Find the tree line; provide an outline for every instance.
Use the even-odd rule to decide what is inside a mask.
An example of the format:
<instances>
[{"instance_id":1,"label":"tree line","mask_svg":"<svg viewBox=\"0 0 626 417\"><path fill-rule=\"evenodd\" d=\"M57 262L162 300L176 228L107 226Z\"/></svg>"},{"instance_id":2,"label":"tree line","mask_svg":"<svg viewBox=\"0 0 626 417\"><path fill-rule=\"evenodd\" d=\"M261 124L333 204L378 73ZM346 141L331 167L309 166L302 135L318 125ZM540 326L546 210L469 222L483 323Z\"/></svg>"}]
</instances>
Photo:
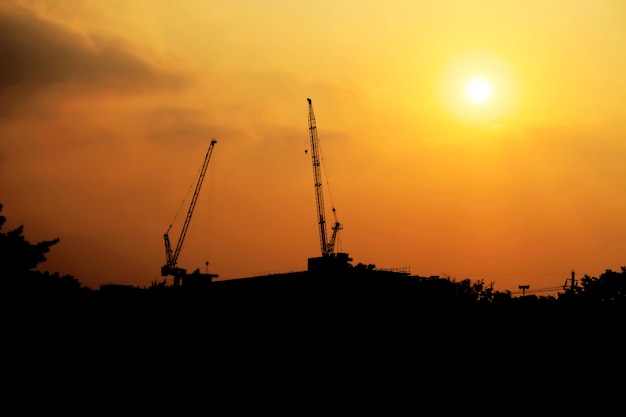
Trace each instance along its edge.
<instances>
[{"instance_id":1,"label":"tree line","mask_svg":"<svg viewBox=\"0 0 626 417\"><path fill-rule=\"evenodd\" d=\"M620 271L606 270L597 277L586 275L582 277L576 285L566 286L556 296L530 294L515 298L510 291L495 291L492 283L487 283L483 280L457 279L450 277L435 277L419 278L419 283L413 286L419 294L414 302L422 301L473 305L523 303L541 305L568 304L593 305L626 304L626 267L622 266ZM7 297L19 295L70 298L87 297L98 291L85 287L75 276L40 270L40 264L44 263L51 248L60 243L60 238L31 243L23 235L24 225L5 232L3 228L6 222L6 217L0 214L0 262L3 280L2 286ZM125 286L130 294L162 294L175 290L164 280L160 282L154 281L148 286L141 287ZM355 271L371 271L374 267L358 264L351 268Z\"/></svg>"}]
</instances>

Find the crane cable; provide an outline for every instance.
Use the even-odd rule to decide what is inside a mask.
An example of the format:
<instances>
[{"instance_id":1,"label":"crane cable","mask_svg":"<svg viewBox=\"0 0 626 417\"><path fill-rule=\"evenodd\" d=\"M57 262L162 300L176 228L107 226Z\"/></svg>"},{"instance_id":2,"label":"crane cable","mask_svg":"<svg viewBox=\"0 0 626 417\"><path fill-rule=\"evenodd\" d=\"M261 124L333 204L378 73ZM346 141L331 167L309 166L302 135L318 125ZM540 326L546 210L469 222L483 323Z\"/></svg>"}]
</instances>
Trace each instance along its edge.
<instances>
[{"instance_id":1,"label":"crane cable","mask_svg":"<svg viewBox=\"0 0 626 417\"><path fill-rule=\"evenodd\" d=\"M201 169L200 167L196 173L196 174L193 180L190 184L188 189L177 210L168 228L167 229L166 234L170 234L169 233L177 219L182 209L186 204L186 202L188 198L191 193L191 190L194 189L200 175Z\"/></svg>"},{"instance_id":2,"label":"crane cable","mask_svg":"<svg viewBox=\"0 0 626 417\"><path fill-rule=\"evenodd\" d=\"M208 273L209 260L211 256L212 229L213 227L212 221L213 217L213 206L214 198L212 198L214 187L213 174L214 173L210 172L208 176L208 193L205 193L207 202L206 222L205 235L204 253L205 259L205 273ZM210 171L215 170L215 162L209 168Z\"/></svg>"},{"instance_id":3,"label":"crane cable","mask_svg":"<svg viewBox=\"0 0 626 417\"><path fill-rule=\"evenodd\" d=\"M316 145L319 156L319 165L326 182L326 188L328 192L328 196L330 199L331 206L334 219L333 230L334 237L333 248L334 252L336 247L340 252L341 243L338 231L342 228L340 226L335 232L335 226L340 224L338 220L330 187L330 183L329 183L320 142L318 140ZM311 99L308 99L309 107L309 129L316 129L316 122L315 117L312 111ZM305 156L308 152L308 145L306 145L304 150ZM312 143L313 140L313 136L308 137ZM326 246L328 242L322 242L323 246ZM327 213L320 213L325 217ZM309 135L314 135L311 131ZM323 197L323 189L321 194ZM323 252L327 249L323 248ZM315 124L312 127L311 123Z\"/></svg>"},{"instance_id":4,"label":"crane cable","mask_svg":"<svg viewBox=\"0 0 626 417\"><path fill-rule=\"evenodd\" d=\"M339 223L335 208L329 181L328 178L327 171L325 166L324 159L321 147L318 143L318 147L320 158L320 162L326 184L326 187L330 201L331 205L331 209L333 214L334 220L334 224ZM335 236L335 246L337 249L337 251L341 251L341 244L340 235L338 232Z\"/></svg>"},{"instance_id":5,"label":"crane cable","mask_svg":"<svg viewBox=\"0 0 626 417\"><path fill-rule=\"evenodd\" d=\"M197 171L186 192L166 232L168 235L179 216L193 190L195 189L202 171L202 165ZM210 234L209 226L212 211L211 198L208 198L209 204L207 204L207 217L205 235L205 243L204 247L205 251L205 266L208 271L209 260L208 262L210 249L209 250ZM213 184L211 180L212 175L208 175L209 179L209 188L210 190ZM213 170L213 163L206 169Z\"/></svg>"}]
</instances>

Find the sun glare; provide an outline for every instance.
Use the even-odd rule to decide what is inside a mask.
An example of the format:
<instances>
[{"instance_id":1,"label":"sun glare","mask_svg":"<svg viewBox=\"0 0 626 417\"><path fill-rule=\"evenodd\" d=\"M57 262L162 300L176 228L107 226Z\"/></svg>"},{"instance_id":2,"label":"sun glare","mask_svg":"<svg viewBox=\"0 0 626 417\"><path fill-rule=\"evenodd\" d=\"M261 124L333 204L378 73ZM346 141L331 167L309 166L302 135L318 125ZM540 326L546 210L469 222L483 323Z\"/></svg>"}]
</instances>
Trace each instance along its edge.
<instances>
[{"instance_id":1,"label":"sun glare","mask_svg":"<svg viewBox=\"0 0 626 417\"><path fill-rule=\"evenodd\" d=\"M479 51L465 53L450 59L442 69L439 78L439 88L442 110L456 122L473 125L493 124L500 120L512 117L512 113L517 107L519 88L515 72L509 63L493 55Z\"/></svg>"},{"instance_id":2,"label":"sun glare","mask_svg":"<svg viewBox=\"0 0 626 417\"><path fill-rule=\"evenodd\" d=\"M492 90L491 85L488 81L482 78L477 78L470 80L466 87L465 91L468 99L474 103L478 104L483 103L489 100L492 94Z\"/></svg>"}]
</instances>

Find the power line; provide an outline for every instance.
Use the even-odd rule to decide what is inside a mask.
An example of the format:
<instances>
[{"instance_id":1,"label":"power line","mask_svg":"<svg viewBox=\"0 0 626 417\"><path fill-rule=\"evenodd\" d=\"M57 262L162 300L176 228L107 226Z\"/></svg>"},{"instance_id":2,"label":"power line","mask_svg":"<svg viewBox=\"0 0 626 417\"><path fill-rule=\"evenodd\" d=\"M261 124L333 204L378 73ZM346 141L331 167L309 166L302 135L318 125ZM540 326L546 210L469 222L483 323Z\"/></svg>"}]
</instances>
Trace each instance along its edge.
<instances>
[{"instance_id":1,"label":"power line","mask_svg":"<svg viewBox=\"0 0 626 417\"><path fill-rule=\"evenodd\" d=\"M511 294L516 294L514 295L526 293L524 294L534 293L545 292L562 291L564 290L563 286L556 286L552 287L548 287L536 289L532 289L528 288L526 290L522 291L511 291Z\"/></svg>"}]
</instances>

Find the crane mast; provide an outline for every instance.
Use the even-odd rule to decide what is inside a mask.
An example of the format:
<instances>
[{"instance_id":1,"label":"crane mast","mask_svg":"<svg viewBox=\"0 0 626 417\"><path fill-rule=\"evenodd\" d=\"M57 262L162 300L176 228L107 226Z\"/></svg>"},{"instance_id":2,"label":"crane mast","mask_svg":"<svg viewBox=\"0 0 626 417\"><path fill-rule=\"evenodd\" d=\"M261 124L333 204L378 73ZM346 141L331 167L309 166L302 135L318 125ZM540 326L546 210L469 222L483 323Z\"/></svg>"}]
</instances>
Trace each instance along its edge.
<instances>
[{"instance_id":1,"label":"crane mast","mask_svg":"<svg viewBox=\"0 0 626 417\"><path fill-rule=\"evenodd\" d=\"M218 142L214 139L212 139L204 159L200 172L199 177L187 214L184 224L175 249L172 249L168 233L172 226L171 224L164 236L166 259L166 263L161 269L161 276L174 276L174 285L178 286L182 277L186 274L186 270L177 266L178 259L193 213L207 169L213 151L214 145Z\"/></svg>"},{"instance_id":2,"label":"crane mast","mask_svg":"<svg viewBox=\"0 0 626 417\"><path fill-rule=\"evenodd\" d=\"M321 252L323 257L329 256L334 253L335 247L335 242L338 231L342 229L342 225L336 220L336 214L334 224L332 227L332 235L330 239L327 239L327 235L323 191L323 185L321 171L321 163L319 139L317 134L316 121L311 99L307 97L308 105L308 110L309 133L312 161L316 202L320 240ZM335 208L332 207L333 214L335 214Z\"/></svg>"}]
</instances>

